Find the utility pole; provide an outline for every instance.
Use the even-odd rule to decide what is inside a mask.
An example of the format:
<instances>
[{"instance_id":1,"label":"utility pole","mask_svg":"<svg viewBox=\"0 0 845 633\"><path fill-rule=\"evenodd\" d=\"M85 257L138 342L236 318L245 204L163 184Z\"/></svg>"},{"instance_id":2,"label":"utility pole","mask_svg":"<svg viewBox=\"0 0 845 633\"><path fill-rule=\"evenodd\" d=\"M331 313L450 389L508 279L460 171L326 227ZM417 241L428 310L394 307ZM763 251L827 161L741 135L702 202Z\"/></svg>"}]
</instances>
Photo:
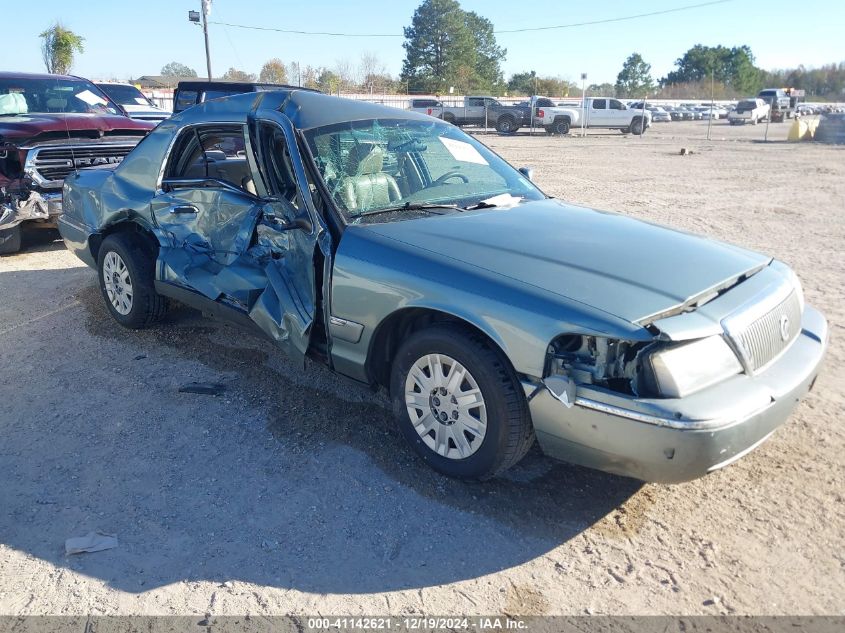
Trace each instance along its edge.
<instances>
[{"instance_id":1,"label":"utility pole","mask_svg":"<svg viewBox=\"0 0 845 633\"><path fill-rule=\"evenodd\" d=\"M581 73L582 87L582 99L581 134L582 138L586 136L586 85L587 73Z\"/></svg>"},{"instance_id":2,"label":"utility pole","mask_svg":"<svg viewBox=\"0 0 845 633\"><path fill-rule=\"evenodd\" d=\"M707 141L711 140L711 129L713 116L714 106L714 72L711 68L711 101L708 120L707 137Z\"/></svg>"},{"instance_id":3,"label":"utility pole","mask_svg":"<svg viewBox=\"0 0 845 633\"><path fill-rule=\"evenodd\" d=\"M202 10L202 21L204 36L207 67L207 73L208 81L212 81L212 73L209 43L208 28L208 16L210 13L212 0L201 0Z\"/></svg>"}]
</instances>

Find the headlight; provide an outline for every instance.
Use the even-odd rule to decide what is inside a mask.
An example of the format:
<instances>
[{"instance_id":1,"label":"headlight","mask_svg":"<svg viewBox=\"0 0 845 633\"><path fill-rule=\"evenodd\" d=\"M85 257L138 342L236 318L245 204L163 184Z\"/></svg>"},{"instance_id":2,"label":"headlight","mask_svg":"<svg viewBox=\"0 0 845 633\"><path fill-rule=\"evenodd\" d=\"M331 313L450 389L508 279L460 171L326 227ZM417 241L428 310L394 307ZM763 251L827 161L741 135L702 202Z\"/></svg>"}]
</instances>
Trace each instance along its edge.
<instances>
[{"instance_id":1,"label":"headlight","mask_svg":"<svg viewBox=\"0 0 845 633\"><path fill-rule=\"evenodd\" d=\"M662 396L680 398L705 388L741 372L742 368L735 354L720 335L707 338L653 352L649 359L657 389Z\"/></svg>"}]
</instances>

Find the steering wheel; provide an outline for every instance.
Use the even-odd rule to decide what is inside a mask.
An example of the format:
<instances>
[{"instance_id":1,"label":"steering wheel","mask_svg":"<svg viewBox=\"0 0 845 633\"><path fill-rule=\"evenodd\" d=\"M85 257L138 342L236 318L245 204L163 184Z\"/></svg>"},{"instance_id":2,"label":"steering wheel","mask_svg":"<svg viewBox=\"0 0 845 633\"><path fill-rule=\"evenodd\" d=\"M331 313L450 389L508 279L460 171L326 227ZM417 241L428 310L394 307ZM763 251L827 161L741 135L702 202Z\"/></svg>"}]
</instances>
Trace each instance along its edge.
<instances>
[{"instance_id":1,"label":"steering wheel","mask_svg":"<svg viewBox=\"0 0 845 633\"><path fill-rule=\"evenodd\" d=\"M457 171L451 171L442 175L434 181L428 186L437 186L445 184L448 180L452 178L456 178L460 179L464 183L468 183L469 179L463 174Z\"/></svg>"}]
</instances>

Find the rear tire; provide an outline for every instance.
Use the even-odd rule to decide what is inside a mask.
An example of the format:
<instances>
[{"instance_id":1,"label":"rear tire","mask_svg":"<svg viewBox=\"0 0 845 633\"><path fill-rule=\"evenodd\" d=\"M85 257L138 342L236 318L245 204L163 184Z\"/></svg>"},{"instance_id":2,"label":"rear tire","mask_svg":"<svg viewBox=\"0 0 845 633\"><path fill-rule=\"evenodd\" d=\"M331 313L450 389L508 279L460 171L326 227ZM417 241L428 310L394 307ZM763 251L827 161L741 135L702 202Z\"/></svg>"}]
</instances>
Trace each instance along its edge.
<instances>
[{"instance_id":1,"label":"rear tire","mask_svg":"<svg viewBox=\"0 0 845 633\"><path fill-rule=\"evenodd\" d=\"M551 127L553 134L565 135L569 133L570 129L570 122L565 119L559 119L554 121Z\"/></svg>"},{"instance_id":2,"label":"rear tire","mask_svg":"<svg viewBox=\"0 0 845 633\"><path fill-rule=\"evenodd\" d=\"M167 298L157 293L154 288L154 260L139 244L137 240L128 235L116 234L105 238L98 251L98 276L102 295L113 318L125 328L139 329L158 320L168 311L169 303Z\"/></svg>"},{"instance_id":3,"label":"rear tire","mask_svg":"<svg viewBox=\"0 0 845 633\"><path fill-rule=\"evenodd\" d=\"M21 248L22 236L22 229L20 224L0 231L0 255L10 254L18 252Z\"/></svg>"},{"instance_id":4,"label":"rear tire","mask_svg":"<svg viewBox=\"0 0 845 633\"><path fill-rule=\"evenodd\" d=\"M518 463L534 443L534 433L525 396L513 369L505 356L478 333L458 325L442 324L418 331L405 340L394 358L391 371L391 395L395 414L402 434L419 456L434 469L448 476L467 479L488 479Z\"/></svg>"},{"instance_id":5,"label":"rear tire","mask_svg":"<svg viewBox=\"0 0 845 633\"><path fill-rule=\"evenodd\" d=\"M442 114L442 119L446 122L454 125L456 120L454 114L447 112Z\"/></svg>"},{"instance_id":6,"label":"rear tire","mask_svg":"<svg viewBox=\"0 0 845 633\"><path fill-rule=\"evenodd\" d=\"M506 115L499 118L496 122L496 130L501 134L513 134L518 128L515 120L511 115Z\"/></svg>"}]
</instances>

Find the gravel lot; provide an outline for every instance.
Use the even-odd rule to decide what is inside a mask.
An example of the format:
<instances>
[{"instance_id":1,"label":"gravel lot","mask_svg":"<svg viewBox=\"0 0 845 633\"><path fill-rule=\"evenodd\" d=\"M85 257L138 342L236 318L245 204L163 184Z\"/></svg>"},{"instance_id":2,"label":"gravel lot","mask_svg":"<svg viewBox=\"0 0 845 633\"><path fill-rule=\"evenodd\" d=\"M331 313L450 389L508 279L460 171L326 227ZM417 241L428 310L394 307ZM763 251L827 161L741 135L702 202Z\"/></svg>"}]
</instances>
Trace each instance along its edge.
<instances>
[{"instance_id":1,"label":"gravel lot","mask_svg":"<svg viewBox=\"0 0 845 633\"><path fill-rule=\"evenodd\" d=\"M185 309L174 310L163 324L144 332L126 332L107 316L92 273L44 232L31 236L26 251L0 260L0 614L581 614L845 614L845 476L843 472L845 355L845 148L761 142L763 127L734 128L714 122L712 143L704 140L707 122L657 124L642 138L592 133L588 138L480 137L514 164L535 166L535 180L546 192L576 203L612 209L767 252L794 266L804 282L805 294L831 321L832 343L825 369L809 399L769 442L737 464L695 482L674 486L649 485L551 461L535 452L505 477L485 484L466 484L439 477L411 456L391 422L385 398L309 364L296 367L266 342ZM119 535L119 548L67 558L63 541L96 529ZM222 382L227 390L218 396L178 393L178 386L190 381ZM785 139L788 124L772 124L770 139Z\"/></svg>"}]
</instances>

